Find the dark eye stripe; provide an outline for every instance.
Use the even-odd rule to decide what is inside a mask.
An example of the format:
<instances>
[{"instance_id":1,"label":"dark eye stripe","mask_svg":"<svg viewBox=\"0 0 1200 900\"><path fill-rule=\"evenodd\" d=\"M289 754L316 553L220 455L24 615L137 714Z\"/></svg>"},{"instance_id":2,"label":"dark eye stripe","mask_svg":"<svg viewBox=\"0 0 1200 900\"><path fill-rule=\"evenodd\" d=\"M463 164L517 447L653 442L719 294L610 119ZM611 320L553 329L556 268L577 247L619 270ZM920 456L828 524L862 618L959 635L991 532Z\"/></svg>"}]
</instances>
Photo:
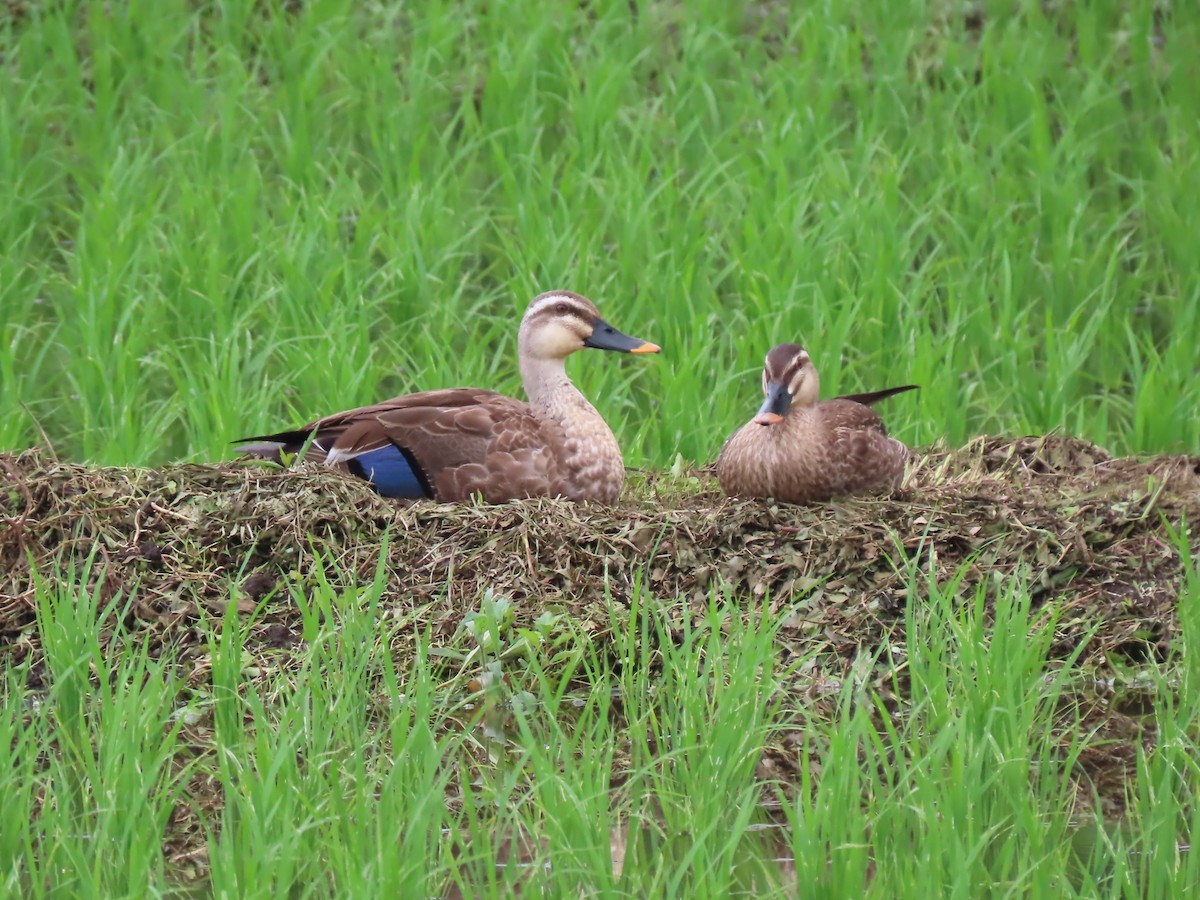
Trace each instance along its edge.
<instances>
[{"instance_id":1,"label":"dark eye stripe","mask_svg":"<svg viewBox=\"0 0 1200 900\"><path fill-rule=\"evenodd\" d=\"M802 351L794 357L788 368L789 378L793 380L809 365L809 359L808 354Z\"/></svg>"},{"instance_id":2,"label":"dark eye stripe","mask_svg":"<svg viewBox=\"0 0 1200 900\"><path fill-rule=\"evenodd\" d=\"M765 372L769 380L779 381L790 386L800 372L810 364L810 360L803 348L795 344L784 344L775 347L769 352L765 361Z\"/></svg>"},{"instance_id":3,"label":"dark eye stripe","mask_svg":"<svg viewBox=\"0 0 1200 900\"><path fill-rule=\"evenodd\" d=\"M590 328L596 316L580 304L565 300L560 302L567 307L566 312L559 312L559 302L552 303L545 307L534 312L531 317L531 321L542 322L554 319L562 320L570 318Z\"/></svg>"}]
</instances>

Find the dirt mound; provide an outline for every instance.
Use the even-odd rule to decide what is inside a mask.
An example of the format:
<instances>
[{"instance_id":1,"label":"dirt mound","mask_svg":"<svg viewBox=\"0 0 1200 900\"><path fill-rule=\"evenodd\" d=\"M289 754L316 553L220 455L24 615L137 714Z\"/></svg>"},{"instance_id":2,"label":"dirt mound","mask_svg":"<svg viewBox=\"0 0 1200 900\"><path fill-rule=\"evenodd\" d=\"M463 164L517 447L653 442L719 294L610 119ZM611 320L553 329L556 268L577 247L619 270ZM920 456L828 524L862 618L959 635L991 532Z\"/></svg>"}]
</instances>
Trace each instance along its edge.
<instances>
[{"instance_id":1,"label":"dirt mound","mask_svg":"<svg viewBox=\"0 0 1200 900\"><path fill-rule=\"evenodd\" d=\"M10 666L37 652L31 566L44 571L95 554L102 592L133 594L131 627L151 630L167 645L204 609L216 612L235 601L248 610L263 600L254 640L275 648L299 640L300 619L293 596L310 582L316 552L331 554L341 571L367 582L376 571L385 536L389 587L384 603L394 615L416 615L447 640L487 587L513 597L520 621L531 622L547 608L566 612L597 640L619 619L637 583L680 616L679 594L697 601L725 582L743 596L781 602L808 595L804 617L790 623L784 639L848 654L895 638L909 586L897 560L916 557L926 574L945 579L967 564L967 584L1020 572L1032 576L1039 592L1082 608L1060 630L1058 650L1069 652L1091 625L1100 624L1087 653L1164 658L1174 637L1181 562L1168 525L1200 519L1200 457L1113 458L1096 446L1067 437L1009 439L981 438L956 451L936 449L922 455L903 491L888 500L857 500L806 508L724 498L707 469L678 474L633 473L622 505L607 510L542 499L502 505L401 505L381 499L360 482L317 467L286 471L245 462L146 469L89 467L59 463L36 451L0 457L5 489L0 495L0 659Z\"/></svg>"}]
</instances>

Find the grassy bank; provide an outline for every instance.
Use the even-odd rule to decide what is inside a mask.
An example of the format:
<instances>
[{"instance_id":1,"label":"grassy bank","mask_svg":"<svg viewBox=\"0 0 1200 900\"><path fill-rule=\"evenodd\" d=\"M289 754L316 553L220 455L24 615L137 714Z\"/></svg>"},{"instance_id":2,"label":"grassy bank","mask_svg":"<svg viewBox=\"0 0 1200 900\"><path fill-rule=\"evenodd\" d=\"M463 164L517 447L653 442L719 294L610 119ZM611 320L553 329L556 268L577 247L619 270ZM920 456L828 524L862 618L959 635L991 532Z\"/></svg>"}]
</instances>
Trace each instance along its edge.
<instances>
[{"instance_id":1,"label":"grassy bank","mask_svg":"<svg viewBox=\"0 0 1200 900\"><path fill-rule=\"evenodd\" d=\"M795 608L753 614L717 594L680 627L675 609L635 601L628 630L596 643L570 627L552 652L506 653L520 636L494 596L479 599L467 661L452 679L434 675L428 632L410 666L397 668L387 647L412 621L381 616L384 575L348 594L329 587L292 600L335 611L298 652L265 655L244 643L250 617L232 613L197 624L203 664L179 668L130 633L115 636L127 646L116 666L101 604L82 572L38 592L38 621L52 687L34 702L11 678L0 722L6 812L0 868L8 892L70 896L136 896L181 892L197 878L218 896L397 894L503 896L519 884L554 897L596 892L614 895L795 896L922 897L936 884L949 895L1028 894L1091 897L1166 897L1200 881L1200 862L1181 836L1195 832L1197 586L1189 585L1179 666L1141 671L1155 702L1143 725L1157 748L1136 763L1122 820L1107 819L1091 808L1095 786L1080 777L1080 756L1098 751L1091 669L1051 653L1061 611L1030 609L1027 584L1011 581L991 609L948 584L928 584L916 566L909 575L928 600L907 613L907 641L805 695L795 690L812 658L779 664L775 633Z\"/></svg>"},{"instance_id":2,"label":"grassy bank","mask_svg":"<svg viewBox=\"0 0 1200 900\"><path fill-rule=\"evenodd\" d=\"M619 895L787 895L799 885L827 896L921 897L932 883L967 897L1010 892L1089 897L1169 896L1196 881L1195 814L1197 571L1186 531L1172 524L1200 518L1197 459L1118 460L1076 440L977 443L961 451L926 456L898 497L805 508L724 499L709 475L642 475L621 507L603 511L556 500L492 506L391 505L356 480L319 471L268 471L256 466L101 469L0 455L0 468L15 477L0 509L11 527L0 535L0 660L5 672L0 738L6 818L0 864L10 891L136 896L192 888L233 896L287 892L320 897L422 887L427 896L506 896L518 881L553 897L594 890Z\"/></svg>"}]
</instances>

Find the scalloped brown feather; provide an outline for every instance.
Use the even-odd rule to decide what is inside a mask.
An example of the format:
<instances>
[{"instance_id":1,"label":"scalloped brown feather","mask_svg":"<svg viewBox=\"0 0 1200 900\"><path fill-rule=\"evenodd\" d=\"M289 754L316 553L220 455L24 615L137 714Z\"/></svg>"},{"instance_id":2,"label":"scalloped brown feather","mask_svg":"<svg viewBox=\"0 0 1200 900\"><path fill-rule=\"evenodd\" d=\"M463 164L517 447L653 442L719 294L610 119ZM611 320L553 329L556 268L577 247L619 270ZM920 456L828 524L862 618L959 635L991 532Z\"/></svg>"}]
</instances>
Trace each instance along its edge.
<instances>
[{"instance_id":1,"label":"scalloped brown feather","mask_svg":"<svg viewBox=\"0 0 1200 900\"><path fill-rule=\"evenodd\" d=\"M351 456L394 444L408 449L438 501L461 501L480 493L487 503L523 497L560 495L579 500L578 491L570 489L556 455L547 448L550 436L525 402L491 391L465 388L432 391L401 396L372 405L328 416L293 432L297 436L281 448L289 453L299 452L310 434L313 438L304 458L322 463L332 453ZM614 489L599 489L596 498L612 503L620 489L619 482ZM270 441L271 437L251 439Z\"/></svg>"}]
</instances>

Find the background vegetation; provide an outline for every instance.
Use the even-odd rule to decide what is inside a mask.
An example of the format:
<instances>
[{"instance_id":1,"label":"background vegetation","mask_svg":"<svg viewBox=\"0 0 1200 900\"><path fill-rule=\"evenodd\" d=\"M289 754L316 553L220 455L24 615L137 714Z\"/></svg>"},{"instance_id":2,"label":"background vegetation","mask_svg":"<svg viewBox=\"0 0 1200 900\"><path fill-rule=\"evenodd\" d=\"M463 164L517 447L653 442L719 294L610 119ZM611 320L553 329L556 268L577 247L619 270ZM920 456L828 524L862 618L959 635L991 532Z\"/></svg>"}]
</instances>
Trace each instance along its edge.
<instances>
[{"instance_id":1,"label":"background vegetation","mask_svg":"<svg viewBox=\"0 0 1200 900\"><path fill-rule=\"evenodd\" d=\"M799 339L811 346L829 393L916 381L924 390L886 407L896 434L918 444L991 432L1069 431L1123 452L1195 448L1200 440L1195 348L1200 342L1200 72L1200 16L1151 2L834 3L612 2L217 2L9 3L0 36L4 90L0 94L0 324L0 448L50 441L63 458L120 465L223 458L232 439L406 391L463 384L519 392L513 331L525 303L539 290L565 286L592 295L615 324L666 348L654 361L589 356L572 364L636 464L707 459L756 406L757 369L771 344Z\"/></svg>"}]
</instances>

